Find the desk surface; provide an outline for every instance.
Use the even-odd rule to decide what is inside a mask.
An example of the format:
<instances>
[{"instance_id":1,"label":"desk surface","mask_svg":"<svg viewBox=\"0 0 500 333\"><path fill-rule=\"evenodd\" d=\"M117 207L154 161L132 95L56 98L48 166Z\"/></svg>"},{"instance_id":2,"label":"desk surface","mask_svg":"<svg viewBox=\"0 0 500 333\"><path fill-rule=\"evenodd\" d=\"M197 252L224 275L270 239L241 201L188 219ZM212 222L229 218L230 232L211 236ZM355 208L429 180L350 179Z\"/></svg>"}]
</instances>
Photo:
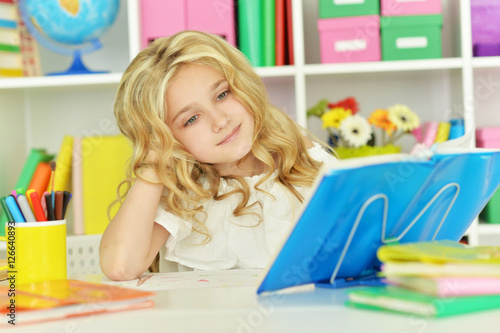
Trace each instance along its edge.
<instances>
[{"instance_id":1,"label":"desk surface","mask_svg":"<svg viewBox=\"0 0 500 333\"><path fill-rule=\"evenodd\" d=\"M479 327L481 332L499 332L500 309L442 319L432 319L351 308L343 305L346 299L346 291L308 287L282 293L277 293L258 296L255 292L256 286L234 286L163 290L157 290L154 299L156 303L154 308L76 318L33 325L19 326L9 331L15 332L93 332L191 332L215 333L232 332L240 333L267 332L277 333L284 332L371 332L419 333L426 332L475 332Z\"/></svg>"}]
</instances>

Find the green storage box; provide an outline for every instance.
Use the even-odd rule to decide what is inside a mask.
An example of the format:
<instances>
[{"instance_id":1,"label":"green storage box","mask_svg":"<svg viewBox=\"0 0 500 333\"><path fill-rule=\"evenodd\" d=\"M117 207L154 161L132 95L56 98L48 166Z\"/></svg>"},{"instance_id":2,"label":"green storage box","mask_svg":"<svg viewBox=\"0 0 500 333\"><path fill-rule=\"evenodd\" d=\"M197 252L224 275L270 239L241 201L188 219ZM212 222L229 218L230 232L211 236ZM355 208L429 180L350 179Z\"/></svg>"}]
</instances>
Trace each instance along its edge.
<instances>
[{"instance_id":1,"label":"green storage box","mask_svg":"<svg viewBox=\"0 0 500 333\"><path fill-rule=\"evenodd\" d=\"M441 35L442 25L442 15L420 15L418 16L403 16L381 17L381 38L382 60L398 60L421 59L442 58L442 39Z\"/></svg>"},{"instance_id":2,"label":"green storage box","mask_svg":"<svg viewBox=\"0 0 500 333\"><path fill-rule=\"evenodd\" d=\"M500 189L498 189L492 197L486 206L483 210L480 215L481 219L485 220L486 222L491 223L500 224Z\"/></svg>"},{"instance_id":3,"label":"green storage box","mask_svg":"<svg viewBox=\"0 0 500 333\"><path fill-rule=\"evenodd\" d=\"M333 18L355 16L377 15L380 14L380 7L379 0L319 0L319 18Z\"/></svg>"}]
</instances>

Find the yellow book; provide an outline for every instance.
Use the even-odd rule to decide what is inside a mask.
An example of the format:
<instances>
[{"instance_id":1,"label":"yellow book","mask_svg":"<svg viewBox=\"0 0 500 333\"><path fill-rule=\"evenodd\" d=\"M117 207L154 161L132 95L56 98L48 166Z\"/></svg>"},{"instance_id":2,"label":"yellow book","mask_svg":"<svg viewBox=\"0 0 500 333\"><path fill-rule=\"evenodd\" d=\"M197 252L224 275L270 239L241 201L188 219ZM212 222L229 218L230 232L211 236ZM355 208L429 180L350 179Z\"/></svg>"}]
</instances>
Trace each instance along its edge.
<instances>
[{"instance_id":1,"label":"yellow book","mask_svg":"<svg viewBox=\"0 0 500 333\"><path fill-rule=\"evenodd\" d=\"M83 208L84 230L84 234L94 234L103 233L109 222L107 212L110 205L117 197L117 188L120 182L126 178L126 168L132 153L132 147L128 140L122 135L115 136L106 136L86 137L81 139L82 179L82 188Z\"/></svg>"},{"instance_id":2,"label":"yellow book","mask_svg":"<svg viewBox=\"0 0 500 333\"><path fill-rule=\"evenodd\" d=\"M54 189L57 191L71 191L71 172L72 158L73 144L74 140L72 136L65 135L58 154L56 160L56 171L54 175Z\"/></svg>"},{"instance_id":3,"label":"yellow book","mask_svg":"<svg viewBox=\"0 0 500 333\"><path fill-rule=\"evenodd\" d=\"M435 143L438 143L447 141L449 137L450 127L451 129L451 124L448 122L440 122L438 125L438 127L435 139Z\"/></svg>"},{"instance_id":4,"label":"yellow book","mask_svg":"<svg viewBox=\"0 0 500 333\"><path fill-rule=\"evenodd\" d=\"M469 246L457 242L446 240L438 241L421 242L382 246L378 249L377 254L378 259L384 263L391 262L419 262L433 264L458 263L465 264L500 264L500 247L492 246Z\"/></svg>"}]
</instances>

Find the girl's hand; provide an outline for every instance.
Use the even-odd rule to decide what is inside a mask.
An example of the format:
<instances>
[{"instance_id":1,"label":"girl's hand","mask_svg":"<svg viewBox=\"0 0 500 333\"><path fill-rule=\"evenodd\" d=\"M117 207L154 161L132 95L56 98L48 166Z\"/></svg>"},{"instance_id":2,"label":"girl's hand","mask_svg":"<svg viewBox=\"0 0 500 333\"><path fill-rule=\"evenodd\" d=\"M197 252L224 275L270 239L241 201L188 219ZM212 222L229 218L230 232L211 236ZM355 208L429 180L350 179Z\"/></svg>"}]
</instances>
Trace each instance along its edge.
<instances>
[{"instance_id":1,"label":"girl's hand","mask_svg":"<svg viewBox=\"0 0 500 333\"><path fill-rule=\"evenodd\" d=\"M152 183L161 183L161 181L158 175L154 170L152 167L156 164L157 156L158 153L156 151L150 150L146 158L146 163L150 166L141 168L138 171L140 176L146 180Z\"/></svg>"}]
</instances>

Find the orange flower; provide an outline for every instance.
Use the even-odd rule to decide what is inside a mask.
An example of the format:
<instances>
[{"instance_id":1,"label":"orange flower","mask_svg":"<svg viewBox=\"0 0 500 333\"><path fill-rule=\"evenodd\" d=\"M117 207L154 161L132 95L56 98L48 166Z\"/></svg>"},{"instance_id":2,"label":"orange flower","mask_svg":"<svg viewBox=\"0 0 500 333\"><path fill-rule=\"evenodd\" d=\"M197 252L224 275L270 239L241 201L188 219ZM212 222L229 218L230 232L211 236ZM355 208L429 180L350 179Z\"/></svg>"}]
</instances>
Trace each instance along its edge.
<instances>
[{"instance_id":1,"label":"orange flower","mask_svg":"<svg viewBox=\"0 0 500 333\"><path fill-rule=\"evenodd\" d=\"M378 109L374 111L373 111L368 120L369 123L386 131L386 132L389 136L393 134L392 133L396 128L396 127L390 120L388 116L389 113L388 110L382 109Z\"/></svg>"}]
</instances>

